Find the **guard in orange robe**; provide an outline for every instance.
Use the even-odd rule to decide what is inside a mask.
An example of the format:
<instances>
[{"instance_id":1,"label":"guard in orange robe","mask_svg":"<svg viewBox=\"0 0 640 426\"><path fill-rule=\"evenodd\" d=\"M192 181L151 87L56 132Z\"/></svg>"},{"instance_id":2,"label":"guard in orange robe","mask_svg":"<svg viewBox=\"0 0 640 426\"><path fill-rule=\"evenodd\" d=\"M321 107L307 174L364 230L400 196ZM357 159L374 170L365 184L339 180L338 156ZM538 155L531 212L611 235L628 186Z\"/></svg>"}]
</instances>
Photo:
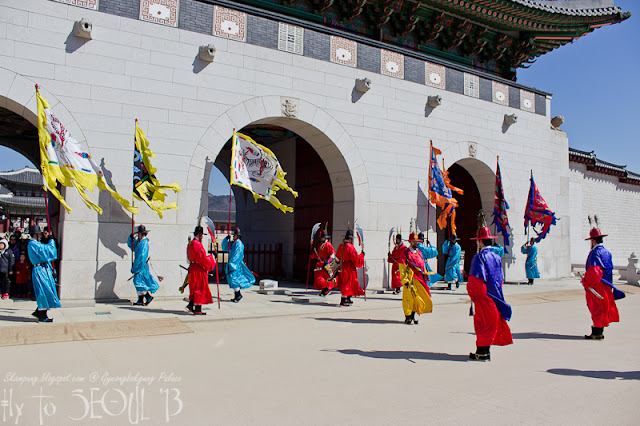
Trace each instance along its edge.
<instances>
[{"instance_id":1,"label":"guard in orange robe","mask_svg":"<svg viewBox=\"0 0 640 426\"><path fill-rule=\"evenodd\" d=\"M477 241L479 251L472 259L467 287L467 291L475 307L474 322L477 349L475 353L470 353L469 360L486 361L490 360L490 345L505 346L513 343L511 332L507 322L511 318L512 312L511 308L505 301L502 289L504 279L501 259L492 249L492 240L498 237L492 236L489 227L483 227L477 231L477 237L471 239Z\"/></svg>"},{"instance_id":2,"label":"guard in orange robe","mask_svg":"<svg viewBox=\"0 0 640 426\"><path fill-rule=\"evenodd\" d=\"M397 234L395 238L395 244L394 248L392 252L388 254L388 263L393 263L391 273L392 278L391 285L395 295L396 294L400 293L403 285L399 268L399 264L406 264L406 254L407 248L402 242L402 234Z\"/></svg>"},{"instance_id":3,"label":"guard in orange robe","mask_svg":"<svg viewBox=\"0 0 640 426\"><path fill-rule=\"evenodd\" d=\"M314 251L312 258L316 260L314 271L314 286L317 290L321 290L320 296L326 296L332 288L336 287L335 277L332 277L326 267L336 256L335 255L336 251L329 240L330 237L326 231L322 231L320 235L320 247Z\"/></svg>"},{"instance_id":4,"label":"guard in orange robe","mask_svg":"<svg viewBox=\"0 0 640 426\"><path fill-rule=\"evenodd\" d=\"M359 296L365 294L358 281L357 269L364 267L364 252L358 254L353 244L353 230L348 230L345 235L344 241L339 247L336 254L341 265L338 277L338 285L341 291L342 296L340 306L349 306L353 303L350 296Z\"/></svg>"},{"instance_id":5,"label":"guard in orange robe","mask_svg":"<svg viewBox=\"0 0 640 426\"><path fill-rule=\"evenodd\" d=\"M603 238L608 234L602 234L599 228L591 228L590 237L585 240L591 240L591 249L586 262L586 272L582 282L586 292L586 300L588 308L591 314L593 323L591 335L585 335L585 339L600 340L604 339L603 330L613 322L619 322L619 314L615 300L624 298L625 294L614 286L612 282L612 274L613 266L611 253L603 245Z\"/></svg>"},{"instance_id":6,"label":"guard in orange robe","mask_svg":"<svg viewBox=\"0 0 640 426\"><path fill-rule=\"evenodd\" d=\"M207 255L202 243L204 232L203 227L196 226L194 232L195 237L189 244L187 251L188 260L190 262L188 275L188 279L190 294L187 309L196 315L207 315L201 310L202 305L213 303L212 295L210 291L208 279L208 272L213 270L216 266L216 261L212 255Z\"/></svg>"}]
</instances>

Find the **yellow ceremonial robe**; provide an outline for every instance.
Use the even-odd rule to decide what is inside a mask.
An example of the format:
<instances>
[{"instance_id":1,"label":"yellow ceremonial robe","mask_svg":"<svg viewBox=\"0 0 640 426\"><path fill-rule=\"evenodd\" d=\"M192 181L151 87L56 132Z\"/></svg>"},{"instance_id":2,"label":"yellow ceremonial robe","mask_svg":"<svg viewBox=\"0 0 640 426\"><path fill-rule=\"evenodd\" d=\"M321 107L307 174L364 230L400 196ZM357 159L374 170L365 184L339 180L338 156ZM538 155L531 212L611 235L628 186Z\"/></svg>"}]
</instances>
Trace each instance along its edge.
<instances>
[{"instance_id":1,"label":"yellow ceremonial robe","mask_svg":"<svg viewBox=\"0 0 640 426\"><path fill-rule=\"evenodd\" d=\"M414 272L411 267L401 264L398 265L404 289L403 292L403 309L406 316L410 316L414 312L418 314L429 313L433 311L433 305L429 293L424 286L418 279L414 278Z\"/></svg>"}]
</instances>

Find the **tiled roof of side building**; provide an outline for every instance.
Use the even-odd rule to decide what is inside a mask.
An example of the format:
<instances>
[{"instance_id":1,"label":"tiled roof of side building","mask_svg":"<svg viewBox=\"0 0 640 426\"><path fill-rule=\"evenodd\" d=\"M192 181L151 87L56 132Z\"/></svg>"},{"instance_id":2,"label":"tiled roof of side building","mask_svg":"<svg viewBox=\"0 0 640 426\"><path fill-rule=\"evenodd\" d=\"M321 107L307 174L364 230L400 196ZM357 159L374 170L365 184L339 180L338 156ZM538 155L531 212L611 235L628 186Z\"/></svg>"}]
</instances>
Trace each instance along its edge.
<instances>
[{"instance_id":1,"label":"tiled roof of side building","mask_svg":"<svg viewBox=\"0 0 640 426\"><path fill-rule=\"evenodd\" d=\"M602 160L597 157L594 151L589 152L580 150L573 148L569 148L569 161L571 162L585 164L587 168L587 170L608 175L618 176L621 181L634 184L640 184L640 174L628 171L625 165L619 165Z\"/></svg>"},{"instance_id":2,"label":"tiled roof of side building","mask_svg":"<svg viewBox=\"0 0 640 426\"><path fill-rule=\"evenodd\" d=\"M26 167L22 169L17 171L8 171L0 172L0 182L7 182L30 185L41 186L43 185L43 179L40 171L34 168Z\"/></svg>"},{"instance_id":3,"label":"tiled roof of side building","mask_svg":"<svg viewBox=\"0 0 640 426\"><path fill-rule=\"evenodd\" d=\"M44 197L37 197L15 196L0 196L0 206L4 205L7 206L16 206L29 207L39 209L45 209L45 201Z\"/></svg>"}]
</instances>

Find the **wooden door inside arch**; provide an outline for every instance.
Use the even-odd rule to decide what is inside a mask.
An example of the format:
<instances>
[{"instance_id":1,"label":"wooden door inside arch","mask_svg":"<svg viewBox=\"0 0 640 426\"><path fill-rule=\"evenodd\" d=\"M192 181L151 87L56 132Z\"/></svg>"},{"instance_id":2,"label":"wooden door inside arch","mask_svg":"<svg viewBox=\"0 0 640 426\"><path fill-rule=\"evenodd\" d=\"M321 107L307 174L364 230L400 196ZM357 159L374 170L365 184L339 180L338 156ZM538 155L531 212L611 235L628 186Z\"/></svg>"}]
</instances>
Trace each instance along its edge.
<instances>
[{"instance_id":1,"label":"wooden door inside arch","mask_svg":"<svg viewBox=\"0 0 640 426\"><path fill-rule=\"evenodd\" d=\"M302 138L298 137L296 143L296 190L299 194L295 201L294 216L294 252L293 275L294 280L305 282L307 277L309 261L309 243L311 229L315 223L321 222L323 228L327 222L330 236L332 231L333 205L333 192L329 174L322 160L313 147ZM309 272L309 286L313 281L313 274ZM311 269L315 265L311 264Z\"/></svg>"},{"instance_id":2,"label":"wooden door inside arch","mask_svg":"<svg viewBox=\"0 0 640 426\"><path fill-rule=\"evenodd\" d=\"M477 215L482 206L480 194L476 184L473 178L465 168L457 164L453 164L448 170L451 183L464 191L464 195L453 193L454 197L458 202L459 206L456 211L456 225L457 229L456 234L460 239L459 243L465 254L464 265L464 270L468 273L473 255L475 255L477 250L476 242L469 239L475 237L477 230ZM438 248L441 252L442 245L447 238L451 235L450 229L448 227L446 230L438 232ZM442 252L439 257L438 266L438 273L444 273L444 255ZM441 209L438 209L437 215L441 214ZM487 212L484 213L488 220Z\"/></svg>"}]
</instances>

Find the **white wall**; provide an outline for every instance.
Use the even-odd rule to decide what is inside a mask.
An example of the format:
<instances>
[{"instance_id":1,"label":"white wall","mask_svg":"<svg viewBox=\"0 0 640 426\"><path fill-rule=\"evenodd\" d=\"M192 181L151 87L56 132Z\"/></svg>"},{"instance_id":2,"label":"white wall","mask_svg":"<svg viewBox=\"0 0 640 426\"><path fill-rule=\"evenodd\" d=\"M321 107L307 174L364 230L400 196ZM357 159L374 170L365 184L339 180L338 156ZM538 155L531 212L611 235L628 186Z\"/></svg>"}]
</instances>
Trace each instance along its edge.
<instances>
[{"instance_id":1,"label":"white wall","mask_svg":"<svg viewBox=\"0 0 640 426\"><path fill-rule=\"evenodd\" d=\"M626 267L628 263L628 258L632 252L640 255L640 187L619 182L618 177L588 171L585 164L571 162L570 167L571 209L572 222L571 227L571 263L584 265L590 248L589 241L584 241L589 235L590 228L587 216L598 216L600 227L603 233L608 234L604 239L604 244L612 253L614 265Z\"/></svg>"},{"instance_id":2,"label":"white wall","mask_svg":"<svg viewBox=\"0 0 640 426\"><path fill-rule=\"evenodd\" d=\"M569 186L566 135L549 127L549 100L545 116L374 73L257 46L42 0L27 0L0 4L0 105L34 118L35 104L33 82L38 82L54 108L78 140L86 141L94 158L104 159L115 187L124 195L131 192L132 137L135 117L151 142L160 182L179 182L183 192L168 197L179 204L180 210L166 212L163 221L144 206L136 220L154 230L150 240L155 269L166 278L159 295L175 295L182 278L178 264L184 261L184 245L205 203L209 169L233 130L257 121L281 125L299 134L317 150L329 172L334 190L334 241L341 239L348 222L357 218L366 233L369 287L382 287L389 229L401 223L406 231L411 217L418 217L419 189L426 187L429 139L442 150L447 165L469 158L468 142L477 143L477 159L493 170L499 153L516 248L524 243L522 220L531 168L545 199L562 220L540 245L539 263L545 279L569 275ZM134 290L129 278L129 255L123 244L130 231L130 217L106 194L98 198L106 213L99 218L70 196L75 211L65 216L64 235L63 294L70 299L93 298L94 274L107 291L122 297L133 297ZM66 44L74 22L84 16L93 22L93 39L67 51ZM200 70L194 70L194 60L199 46L210 42L217 47L215 61ZM282 118L280 102L282 96L299 99L298 119ZM372 79L372 88L354 103L351 98L356 77ZM524 279L524 258L517 257L506 279ZM442 95L442 105L425 115L425 106L428 95ZM504 114L518 114L518 122L507 129L503 127ZM478 187L491 188L488 173ZM489 206L491 194L482 193L483 203Z\"/></svg>"}]
</instances>

